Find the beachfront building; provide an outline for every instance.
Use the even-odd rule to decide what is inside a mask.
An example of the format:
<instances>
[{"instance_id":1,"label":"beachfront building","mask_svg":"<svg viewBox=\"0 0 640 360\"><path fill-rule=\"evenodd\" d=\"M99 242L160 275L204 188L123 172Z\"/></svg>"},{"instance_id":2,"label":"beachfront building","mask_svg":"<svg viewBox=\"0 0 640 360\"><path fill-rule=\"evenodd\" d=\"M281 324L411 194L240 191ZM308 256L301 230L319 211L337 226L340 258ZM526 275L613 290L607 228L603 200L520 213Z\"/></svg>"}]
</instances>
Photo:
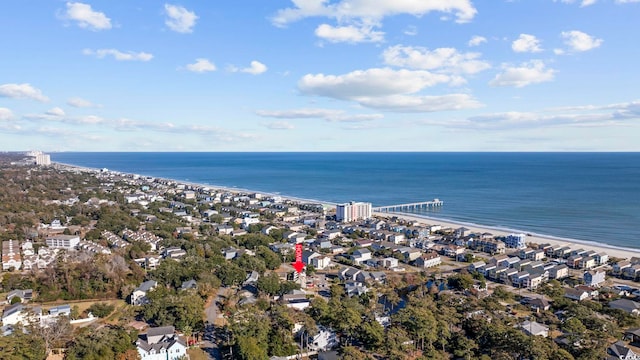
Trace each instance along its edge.
<instances>
[{"instance_id":1,"label":"beachfront building","mask_svg":"<svg viewBox=\"0 0 640 360\"><path fill-rule=\"evenodd\" d=\"M504 239L505 245L509 248L522 249L526 248L526 235L522 233L518 234L510 234L506 237Z\"/></svg>"},{"instance_id":2,"label":"beachfront building","mask_svg":"<svg viewBox=\"0 0 640 360\"><path fill-rule=\"evenodd\" d=\"M341 204L336 205L336 220L342 222L350 222L359 220L363 220L367 219L371 217L372 207L372 203L356 202L352 202Z\"/></svg>"}]
</instances>

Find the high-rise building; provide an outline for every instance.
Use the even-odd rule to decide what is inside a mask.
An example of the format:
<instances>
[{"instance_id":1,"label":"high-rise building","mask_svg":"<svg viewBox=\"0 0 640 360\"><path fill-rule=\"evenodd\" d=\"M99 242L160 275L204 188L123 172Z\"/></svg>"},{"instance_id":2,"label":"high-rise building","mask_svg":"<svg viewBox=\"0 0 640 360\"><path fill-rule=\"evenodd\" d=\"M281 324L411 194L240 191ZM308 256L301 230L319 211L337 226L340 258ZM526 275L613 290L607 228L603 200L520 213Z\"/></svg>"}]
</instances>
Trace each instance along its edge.
<instances>
[{"instance_id":1,"label":"high-rise building","mask_svg":"<svg viewBox=\"0 0 640 360\"><path fill-rule=\"evenodd\" d=\"M356 202L351 202L342 204L338 204L336 208L336 220L342 222L348 222L360 220L367 219L371 217L372 207L372 203Z\"/></svg>"},{"instance_id":2,"label":"high-rise building","mask_svg":"<svg viewBox=\"0 0 640 360\"><path fill-rule=\"evenodd\" d=\"M50 156L51 155L47 154L40 153L35 156L35 161L36 165L40 165L45 166L51 165L51 161Z\"/></svg>"}]
</instances>

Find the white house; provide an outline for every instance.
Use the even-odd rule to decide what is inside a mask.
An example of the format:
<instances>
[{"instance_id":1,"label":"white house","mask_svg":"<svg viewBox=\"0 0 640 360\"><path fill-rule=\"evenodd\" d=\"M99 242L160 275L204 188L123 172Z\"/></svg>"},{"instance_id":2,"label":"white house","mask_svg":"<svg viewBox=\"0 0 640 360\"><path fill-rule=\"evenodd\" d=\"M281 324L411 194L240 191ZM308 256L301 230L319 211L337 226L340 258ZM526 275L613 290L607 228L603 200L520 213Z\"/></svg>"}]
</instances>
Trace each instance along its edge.
<instances>
[{"instance_id":1,"label":"white house","mask_svg":"<svg viewBox=\"0 0 640 360\"><path fill-rule=\"evenodd\" d=\"M310 262L310 263L315 269L319 270L323 270L329 266L330 266L331 262L331 258L327 256L321 256L317 257L313 257Z\"/></svg>"},{"instance_id":2,"label":"white house","mask_svg":"<svg viewBox=\"0 0 640 360\"><path fill-rule=\"evenodd\" d=\"M144 282L138 287L134 290L131 296L131 305L143 305L148 303L147 294L150 290L154 289L157 285L157 281L149 280Z\"/></svg>"},{"instance_id":3,"label":"white house","mask_svg":"<svg viewBox=\"0 0 640 360\"><path fill-rule=\"evenodd\" d=\"M138 352L142 360L176 360L186 355L186 342L176 334L173 326L164 326L166 327L149 328L146 334L141 334L136 343Z\"/></svg>"},{"instance_id":4,"label":"white house","mask_svg":"<svg viewBox=\"0 0 640 360\"><path fill-rule=\"evenodd\" d=\"M598 286L604 282L605 282L605 271L601 270L591 270L593 271L588 271L583 274L583 278L586 285L589 286Z\"/></svg>"},{"instance_id":5,"label":"white house","mask_svg":"<svg viewBox=\"0 0 640 360\"><path fill-rule=\"evenodd\" d=\"M18 302L17 304L11 305L5 308L2 315L2 323L4 326L11 325L15 325L19 323L25 324L29 321L40 321L42 311L40 307L28 308Z\"/></svg>"},{"instance_id":6,"label":"white house","mask_svg":"<svg viewBox=\"0 0 640 360\"><path fill-rule=\"evenodd\" d=\"M315 351L326 351L330 350L339 345L338 339L336 333L328 329L322 327L318 327L318 331L316 335L312 337L310 335L308 338L308 346L310 350Z\"/></svg>"},{"instance_id":7,"label":"white house","mask_svg":"<svg viewBox=\"0 0 640 360\"><path fill-rule=\"evenodd\" d=\"M536 336L548 337L549 332L549 328L546 326L537 322L533 321L526 321L522 323L521 322L520 327L526 334Z\"/></svg>"}]
</instances>

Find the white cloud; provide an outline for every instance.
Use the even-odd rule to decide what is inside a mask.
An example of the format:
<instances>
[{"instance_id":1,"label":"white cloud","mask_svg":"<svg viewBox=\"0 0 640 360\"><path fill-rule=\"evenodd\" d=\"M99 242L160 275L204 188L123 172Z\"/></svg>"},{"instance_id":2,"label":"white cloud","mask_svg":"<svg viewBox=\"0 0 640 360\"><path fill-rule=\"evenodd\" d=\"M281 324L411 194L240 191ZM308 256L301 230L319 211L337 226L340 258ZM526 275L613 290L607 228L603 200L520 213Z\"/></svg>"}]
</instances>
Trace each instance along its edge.
<instances>
[{"instance_id":1,"label":"white cloud","mask_svg":"<svg viewBox=\"0 0 640 360\"><path fill-rule=\"evenodd\" d=\"M73 107L80 108L87 108L96 106L91 102L87 100L78 97L74 97L67 100L67 104Z\"/></svg>"},{"instance_id":2,"label":"white cloud","mask_svg":"<svg viewBox=\"0 0 640 360\"><path fill-rule=\"evenodd\" d=\"M494 79L489 82L490 86L507 86L522 87L533 84L551 81L554 79L555 70L546 68L544 62L536 59L518 66L511 66L507 65L503 66L503 72L496 75Z\"/></svg>"},{"instance_id":3,"label":"white cloud","mask_svg":"<svg viewBox=\"0 0 640 360\"><path fill-rule=\"evenodd\" d=\"M580 7L586 7L594 4L598 1L596 0L583 0L581 1L580 2ZM576 2L576 0L554 0L554 2L560 2L568 4L571 4ZM626 0L616 0L616 2L624 1L628 1ZM633 1L640 1L640 0L630 0Z\"/></svg>"},{"instance_id":4,"label":"white cloud","mask_svg":"<svg viewBox=\"0 0 640 360\"><path fill-rule=\"evenodd\" d=\"M565 43L571 51L580 52L587 51L598 47L602 44L603 40L591 36L581 31L574 30L572 31L562 32L561 36L564 40Z\"/></svg>"},{"instance_id":5,"label":"white cloud","mask_svg":"<svg viewBox=\"0 0 640 360\"><path fill-rule=\"evenodd\" d=\"M153 59L153 55L148 53L142 52L123 52L116 49L99 49L95 50L89 49L84 49L83 52L84 55L94 56L101 59L111 55L115 60L120 61L141 61L145 62L149 61Z\"/></svg>"},{"instance_id":6,"label":"white cloud","mask_svg":"<svg viewBox=\"0 0 640 360\"><path fill-rule=\"evenodd\" d=\"M406 67L414 69L427 70L441 70L444 72L454 73L473 74L487 69L491 67L489 63L479 60L480 53L461 53L453 48L439 48L431 50L421 47L416 47L397 45L387 48L382 54L385 64L400 67Z\"/></svg>"},{"instance_id":7,"label":"white cloud","mask_svg":"<svg viewBox=\"0 0 640 360\"><path fill-rule=\"evenodd\" d=\"M262 74L268 70L268 67L262 63L258 61L254 60L255 61L251 61L250 66L245 68L239 68L232 65L228 67L228 71L235 72L241 72L256 75Z\"/></svg>"},{"instance_id":8,"label":"white cloud","mask_svg":"<svg viewBox=\"0 0 640 360\"><path fill-rule=\"evenodd\" d=\"M485 114L454 120L424 120L420 123L427 125L436 125L455 128L491 130L500 129L540 128L554 126L593 127L608 126L623 126L628 124L628 120L635 119L640 119L640 99L632 102L599 106L590 105L582 106L571 106L547 110L542 112L505 112Z\"/></svg>"},{"instance_id":9,"label":"white cloud","mask_svg":"<svg viewBox=\"0 0 640 360\"><path fill-rule=\"evenodd\" d=\"M193 72L202 73L207 72L211 72L216 70L216 66L207 59L205 58L198 58L195 63L186 65L186 69Z\"/></svg>"},{"instance_id":10,"label":"white cloud","mask_svg":"<svg viewBox=\"0 0 640 360\"><path fill-rule=\"evenodd\" d=\"M165 20L165 24L172 30L176 32L183 33L191 33L198 17L194 12L190 11L183 7L178 5L164 4L165 12L168 18Z\"/></svg>"},{"instance_id":11,"label":"white cloud","mask_svg":"<svg viewBox=\"0 0 640 360\"><path fill-rule=\"evenodd\" d=\"M112 28L111 21L104 13L92 10L91 5L78 2L67 2L66 5L67 8L63 18L77 22L78 26L82 28L87 28L91 30L106 30Z\"/></svg>"},{"instance_id":12,"label":"white cloud","mask_svg":"<svg viewBox=\"0 0 640 360\"><path fill-rule=\"evenodd\" d=\"M263 125L268 128L274 130L288 130L296 128L291 124L285 121L275 121L277 122L272 122L264 124Z\"/></svg>"},{"instance_id":13,"label":"white cloud","mask_svg":"<svg viewBox=\"0 0 640 360\"><path fill-rule=\"evenodd\" d=\"M436 96L420 96L398 95L392 95L380 97L361 97L356 100L364 106L382 110L401 112L432 112L458 110L478 108L484 106L469 94L447 94Z\"/></svg>"},{"instance_id":14,"label":"white cloud","mask_svg":"<svg viewBox=\"0 0 640 360\"><path fill-rule=\"evenodd\" d=\"M483 43L487 43L487 39L485 37L476 35L477 36L473 36L469 41L467 45L471 47L478 46Z\"/></svg>"},{"instance_id":15,"label":"white cloud","mask_svg":"<svg viewBox=\"0 0 640 360\"><path fill-rule=\"evenodd\" d=\"M417 26L409 25L411 26L407 26L403 32L406 35L410 36L414 36L418 34L418 29L415 27Z\"/></svg>"},{"instance_id":16,"label":"white cloud","mask_svg":"<svg viewBox=\"0 0 640 360\"><path fill-rule=\"evenodd\" d=\"M50 100L42 94L41 90L35 88L28 83L18 84L11 83L7 84L0 85L0 97L4 97L20 99L31 99L36 100L42 102L46 102Z\"/></svg>"},{"instance_id":17,"label":"white cloud","mask_svg":"<svg viewBox=\"0 0 640 360\"><path fill-rule=\"evenodd\" d=\"M354 20L380 21L387 16L406 14L419 17L428 13L436 11L455 15L456 21L461 23L471 21L477 12L470 0L350 0L342 0L331 2L324 0L292 0L294 7L279 10L271 21L278 26L284 26L289 23L309 17L326 17L348 22Z\"/></svg>"},{"instance_id":18,"label":"white cloud","mask_svg":"<svg viewBox=\"0 0 640 360\"><path fill-rule=\"evenodd\" d=\"M62 117L66 115L65 114L64 110L59 107L54 107L46 112L45 114L58 117Z\"/></svg>"},{"instance_id":19,"label":"white cloud","mask_svg":"<svg viewBox=\"0 0 640 360\"><path fill-rule=\"evenodd\" d=\"M13 118L13 114L11 110L7 108L0 107L0 120L3 121L9 120Z\"/></svg>"},{"instance_id":20,"label":"white cloud","mask_svg":"<svg viewBox=\"0 0 640 360\"><path fill-rule=\"evenodd\" d=\"M303 108L301 109L297 109L278 111L260 110L256 111L257 115L264 117L284 119L308 119L312 118L323 119L330 122L358 122L369 121L383 118L383 114L347 114L342 110L311 108Z\"/></svg>"},{"instance_id":21,"label":"white cloud","mask_svg":"<svg viewBox=\"0 0 640 360\"><path fill-rule=\"evenodd\" d=\"M365 70L358 70L342 75L307 74L299 81L298 86L303 93L307 94L324 96L341 99L348 99L361 96L382 96L400 93L415 93L425 88L444 83L448 83L453 79L449 76L426 71L396 70L388 68L373 68Z\"/></svg>"},{"instance_id":22,"label":"white cloud","mask_svg":"<svg viewBox=\"0 0 640 360\"><path fill-rule=\"evenodd\" d=\"M401 112L416 112L450 110L478 107L482 105L470 96L465 94L451 94L439 96L423 96L414 94L426 88L441 84L456 84L460 83L460 77L434 73L422 70L395 70L388 68L375 68L366 70L358 70L342 75L307 74L298 82L298 87L303 94L321 96L342 100L354 101L365 107Z\"/></svg>"},{"instance_id":23,"label":"white cloud","mask_svg":"<svg viewBox=\"0 0 640 360\"><path fill-rule=\"evenodd\" d=\"M351 43L374 42L382 42L384 39L384 32L373 30L373 26L357 26L353 25L343 26L336 26L336 27L326 24L320 24L315 31L315 35L324 40L334 43L344 42Z\"/></svg>"},{"instance_id":24,"label":"white cloud","mask_svg":"<svg viewBox=\"0 0 640 360\"><path fill-rule=\"evenodd\" d=\"M527 34L520 34L519 38L512 43L512 47L513 51L518 52L529 52L533 53L542 51L540 44L540 40L533 35Z\"/></svg>"}]
</instances>

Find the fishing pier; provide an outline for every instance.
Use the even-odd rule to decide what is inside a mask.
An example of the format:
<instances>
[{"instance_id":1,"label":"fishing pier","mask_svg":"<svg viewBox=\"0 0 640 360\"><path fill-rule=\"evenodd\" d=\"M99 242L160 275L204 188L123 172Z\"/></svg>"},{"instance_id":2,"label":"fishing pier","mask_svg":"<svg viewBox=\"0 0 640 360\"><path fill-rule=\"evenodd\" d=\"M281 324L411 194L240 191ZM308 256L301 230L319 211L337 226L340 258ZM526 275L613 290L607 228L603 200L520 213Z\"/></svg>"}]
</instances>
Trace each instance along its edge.
<instances>
[{"instance_id":1,"label":"fishing pier","mask_svg":"<svg viewBox=\"0 0 640 360\"><path fill-rule=\"evenodd\" d=\"M409 210L409 211L413 210L422 209L429 209L443 206L443 201L439 199L434 199L429 201L401 204L385 206L371 208L373 212L400 212Z\"/></svg>"}]
</instances>

